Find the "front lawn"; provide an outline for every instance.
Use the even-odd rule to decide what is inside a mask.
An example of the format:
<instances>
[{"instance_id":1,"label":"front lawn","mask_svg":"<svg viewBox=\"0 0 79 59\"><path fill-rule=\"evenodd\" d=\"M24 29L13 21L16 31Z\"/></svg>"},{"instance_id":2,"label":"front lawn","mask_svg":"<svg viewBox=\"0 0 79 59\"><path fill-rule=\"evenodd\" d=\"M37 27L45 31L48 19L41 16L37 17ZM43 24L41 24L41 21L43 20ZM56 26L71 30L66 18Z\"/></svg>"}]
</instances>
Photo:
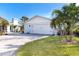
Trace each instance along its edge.
<instances>
[{"instance_id":1,"label":"front lawn","mask_svg":"<svg viewBox=\"0 0 79 59\"><path fill-rule=\"evenodd\" d=\"M38 40L31 42L27 43L21 47L20 48L17 52L17 54L15 55L20 56L79 56L79 44L78 43L76 44L68 44L61 42L61 38L60 40L58 36L49 36L51 37L44 38L40 40ZM79 38L78 37L74 37L75 40L79 41Z\"/></svg>"}]
</instances>

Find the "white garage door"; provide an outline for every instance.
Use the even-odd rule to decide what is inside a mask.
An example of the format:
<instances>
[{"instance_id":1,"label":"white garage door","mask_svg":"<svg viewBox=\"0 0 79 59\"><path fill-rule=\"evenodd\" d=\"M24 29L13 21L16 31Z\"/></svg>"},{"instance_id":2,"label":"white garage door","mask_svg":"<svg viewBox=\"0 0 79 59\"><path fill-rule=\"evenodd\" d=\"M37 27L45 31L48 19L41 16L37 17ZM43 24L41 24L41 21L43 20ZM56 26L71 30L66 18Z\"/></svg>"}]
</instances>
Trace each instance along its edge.
<instances>
[{"instance_id":1,"label":"white garage door","mask_svg":"<svg viewBox=\"0 0 79 59\"><path fill-rule=\"evenodd\" d=\"M51 31L49 26L47 25L32 25L32 33L41 34L52 34L52 31Z\"/></svg>"}]
</instances>

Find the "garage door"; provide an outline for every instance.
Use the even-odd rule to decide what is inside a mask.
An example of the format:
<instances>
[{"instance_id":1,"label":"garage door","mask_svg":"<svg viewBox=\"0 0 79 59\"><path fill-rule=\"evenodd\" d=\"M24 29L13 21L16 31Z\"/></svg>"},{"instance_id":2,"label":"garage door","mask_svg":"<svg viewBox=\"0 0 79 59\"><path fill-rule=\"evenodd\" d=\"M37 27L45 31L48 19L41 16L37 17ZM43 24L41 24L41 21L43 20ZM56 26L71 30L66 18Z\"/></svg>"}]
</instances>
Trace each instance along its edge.
<instances>
[{"instance_id":1,"label":"garage door","mask_svg":"<svg viewBox=\"0 0 79 59\"><path fill-rule=\"evenodd\" d=\"M41 34L51 34L52 33L49 26L47 25L32 25L32 33Z\"/></svg>"}]
</instances>

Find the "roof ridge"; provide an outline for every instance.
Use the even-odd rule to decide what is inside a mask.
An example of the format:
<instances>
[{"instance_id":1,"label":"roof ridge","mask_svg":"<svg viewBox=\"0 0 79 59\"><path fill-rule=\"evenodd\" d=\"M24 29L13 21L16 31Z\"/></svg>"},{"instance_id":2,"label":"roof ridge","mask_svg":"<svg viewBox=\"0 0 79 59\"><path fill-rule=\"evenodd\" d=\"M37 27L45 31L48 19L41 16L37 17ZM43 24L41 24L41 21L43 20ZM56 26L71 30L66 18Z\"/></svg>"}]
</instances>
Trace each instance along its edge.
<instances>
[{"instance_id":1,"label":"roof ridge","mask_svg":"<svg viewBox=\"0 0 79 59\"><path fill-rule=\"evenodd\" d=\"M36 17L40 17L45 18L51 20L49 18L42 16L36 15L34 16L30 19L30 20Z\"/></svg>"}]
</instances>

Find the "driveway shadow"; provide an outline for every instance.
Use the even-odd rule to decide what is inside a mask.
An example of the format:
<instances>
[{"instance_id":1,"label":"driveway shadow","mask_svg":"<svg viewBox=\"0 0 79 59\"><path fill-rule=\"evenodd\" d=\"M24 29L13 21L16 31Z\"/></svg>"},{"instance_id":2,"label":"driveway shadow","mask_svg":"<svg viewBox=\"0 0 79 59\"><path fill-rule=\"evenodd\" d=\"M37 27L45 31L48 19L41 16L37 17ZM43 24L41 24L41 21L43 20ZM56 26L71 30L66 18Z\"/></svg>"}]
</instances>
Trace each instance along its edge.
<instances>
[{"instance_id":1,"label":"driveway shadow","mask_svg":"<svg viewBox=\"0 0 79 59\"><path fill-rule=\"evenodd\" d=\"M6 35L7 37L7 35L10 36L49 36L49 34L33 34L21 33L11 33Z\"/></svg>"},{"instance_id":2,"label":"driveway shadow","mask_svg":"<svg viewBox=\"0 0 79 59\"><path fill-rule=\"evenodd\" d=\"M8 46L5 48L9 49L14 48L18 48L23 45L15 45L9 44L5 46Z\"/></svg>"},{"instance_id":3,"label":"driveway shadow","mask_svg":"<svg viewBox=\"0 0 79 59\"><path fill-rule=\"evenodd\" d=\"M16 50L10 50L12 51L2 52L1 51L0 56L15 56L16 54Z\"/></svg>"}]
</instances>

